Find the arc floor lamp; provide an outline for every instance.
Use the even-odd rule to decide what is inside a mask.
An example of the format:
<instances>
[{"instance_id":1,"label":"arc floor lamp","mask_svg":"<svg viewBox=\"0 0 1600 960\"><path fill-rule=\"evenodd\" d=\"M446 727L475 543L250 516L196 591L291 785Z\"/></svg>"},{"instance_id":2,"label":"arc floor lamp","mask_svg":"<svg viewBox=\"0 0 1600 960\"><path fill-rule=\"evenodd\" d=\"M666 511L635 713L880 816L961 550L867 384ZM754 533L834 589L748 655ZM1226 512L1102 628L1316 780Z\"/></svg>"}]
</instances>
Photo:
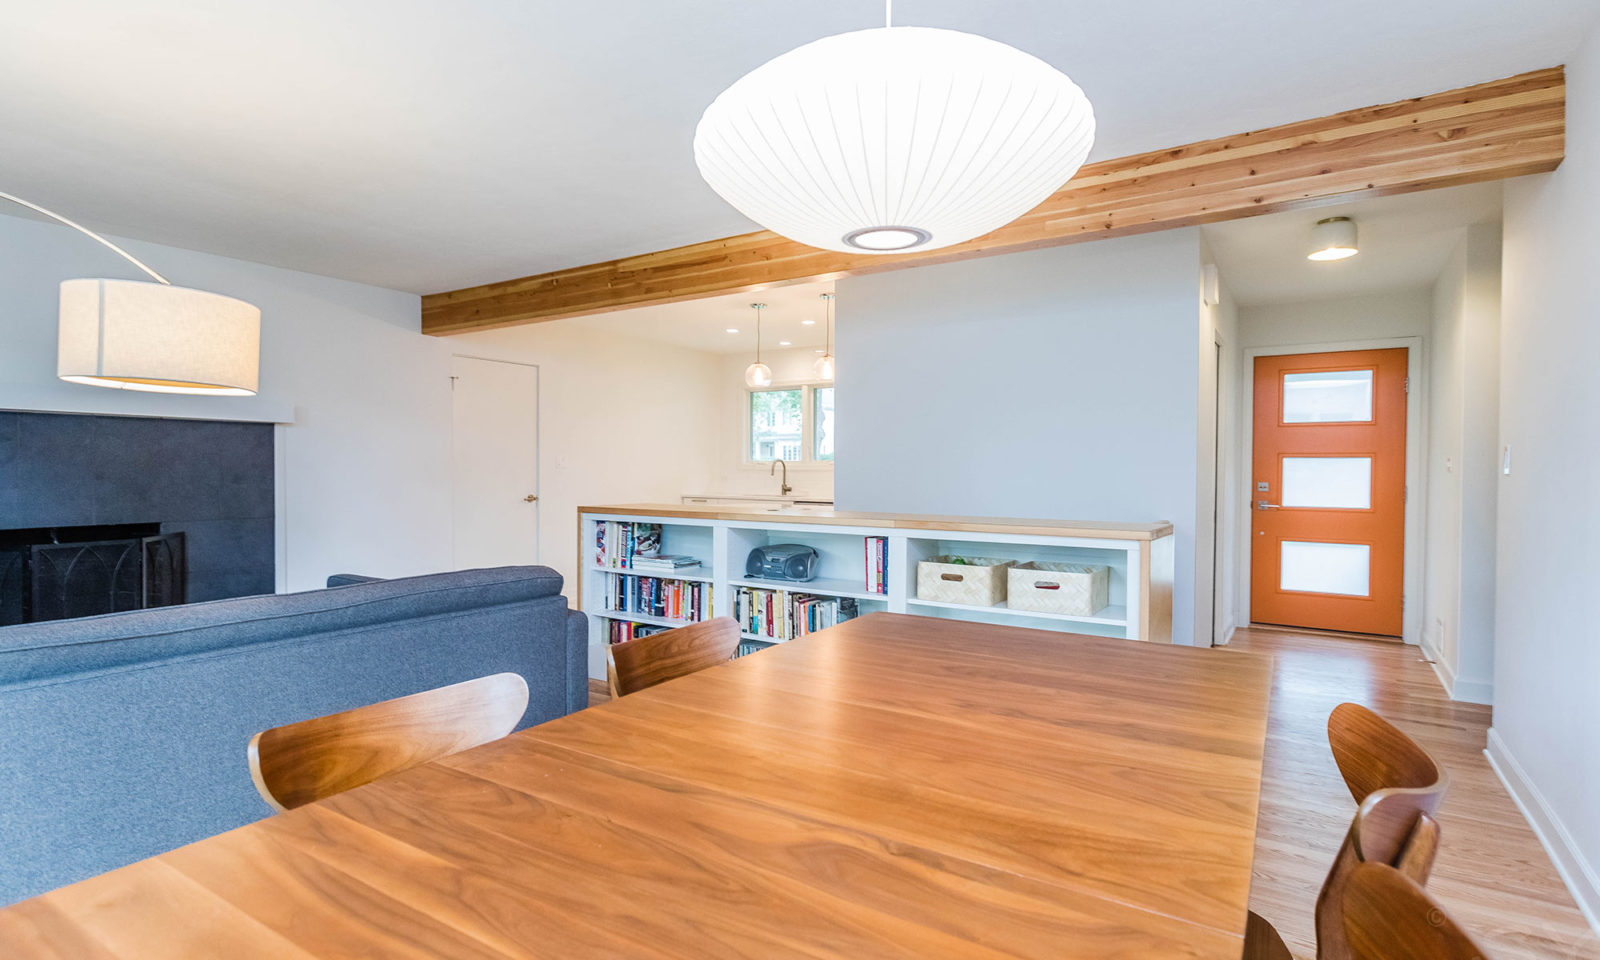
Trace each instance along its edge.
<instances>
[{"instance_id":1,"label":"arc floor lamp","mask_svg":"<svg viewBox=\"0 0 1600 960\"><path fill-rule=\"evenodd\" d=\"M149 281L98 278L65 280L60 285L58 331L58 378L68 382L139 391L220 396L252 396L258 390L260 310L249 303L219 294L177 286L104 237L56 213L8 193L0 192L0 198L20 205L78 231L111 249L153 279Z\"/></svg>"}]
</instances>

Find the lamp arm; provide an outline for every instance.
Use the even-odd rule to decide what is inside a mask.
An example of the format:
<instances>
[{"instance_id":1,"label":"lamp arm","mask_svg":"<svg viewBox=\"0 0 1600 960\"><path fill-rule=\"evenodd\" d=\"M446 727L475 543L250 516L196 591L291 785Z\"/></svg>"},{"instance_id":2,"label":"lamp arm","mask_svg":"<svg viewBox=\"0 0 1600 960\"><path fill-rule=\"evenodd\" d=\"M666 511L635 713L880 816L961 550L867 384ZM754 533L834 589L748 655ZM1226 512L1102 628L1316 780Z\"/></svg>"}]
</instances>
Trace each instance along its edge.
<instances>
[{"instance_id":1,"label":"lamp arm","mask_svg":"<svg viewBox=\"0 0 1600 960\"><path fill-rule=\"evenodd\" d=\"M34 211L78 231L100 243L128 261L158 282L165 285L172 283L123 249L97 233L67 218L28 201L7 193L0 192L0 199L11 201Z\"/></svg>"}]
</instances>

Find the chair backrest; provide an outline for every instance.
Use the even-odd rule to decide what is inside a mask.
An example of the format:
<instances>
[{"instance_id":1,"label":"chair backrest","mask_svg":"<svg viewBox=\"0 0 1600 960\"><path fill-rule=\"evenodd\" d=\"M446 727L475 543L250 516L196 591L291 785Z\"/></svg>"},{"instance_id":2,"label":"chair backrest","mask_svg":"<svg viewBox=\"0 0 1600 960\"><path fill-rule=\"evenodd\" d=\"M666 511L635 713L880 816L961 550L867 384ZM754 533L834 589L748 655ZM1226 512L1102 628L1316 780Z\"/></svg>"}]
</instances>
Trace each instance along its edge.
<instances>
[{"instance_id":1,"label":"chair backrest","mask_svg":"<svg viewBox=\"0 0 1600 960\"><path fill-rule=\"evenodd\" d=\"M736 621L727 616L714 619L607 646L608 682L612 696L619 697L731 660L740 642L740 629Z\"/></svg>"},{"instance_id":2,"label":"chair backrest","mask_svg":"<svg viewBox=\"0 0 1600 960\"><path fill-rule=\"evenodd\" d=\"M1365 863L1352 870L1346 889L1342 926L1352 960L1483 960L1487 955L1420 887L1395 869L1378 864Z\"/></svg>"},{"instance_id":3,"label":"chair backrest","mask_svg":"<svg viewBox=\"0 0 1600 960\"><path fill-rule=\"evenodd\" d=\"M1366 708L1346 703L1334 709L1329 721L1329 738L1337 764L1359 807L1317 899L1316 920L1319 960L1348 960L1351 956L1343 925L1345 892L1352 874L1362 863L1376 863L1398 870L1413 883L1425 885L1437 852L1440 831L1434 816L1446 786L1446 778L1431 757L1411 739Z\"/></svg>"},{"instance_id":4,"label":"chair backrest","mask_svg":"<svg viewBox=\"0 0 1600 960\"><path fill-rule=\"evenodd\" d=\"M426 762L504 737L513 730L528 709L529 687L518 673L501 673L262 731L252 738L247 749L252 778L265 801L279 811L290 810Z\"/></svg>"},{"instance_id":5,"label":"chair backrest","mask_svg":"<svg viewBox=\"0 0 1600 960\"><path fill-rule=\"evenodd\" d=\"M1426 751L1400 730L1366 707L1352 703L1342 703L1333 710L1328 721L1328 738L1333 755L1348 788L1359 805L1374 791L1399 787L1426 788L1441 780L1440 768Z\"/></svg>"}]
</instances>

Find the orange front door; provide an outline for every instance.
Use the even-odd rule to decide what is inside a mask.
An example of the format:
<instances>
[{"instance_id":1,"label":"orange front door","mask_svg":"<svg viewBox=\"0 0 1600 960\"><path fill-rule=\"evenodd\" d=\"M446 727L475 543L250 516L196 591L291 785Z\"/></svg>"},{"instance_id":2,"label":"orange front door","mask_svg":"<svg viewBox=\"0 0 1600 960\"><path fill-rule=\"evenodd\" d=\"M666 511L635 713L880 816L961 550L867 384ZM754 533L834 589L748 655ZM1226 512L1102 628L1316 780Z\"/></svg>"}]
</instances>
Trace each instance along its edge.
<instances>
[{"instance_id":1,"label":"orange front door","mask_svg":"<svg viewBox=\"0 0 1600 960\"><path fill-rule=\"evenodd\" d=\"M1255 360L1253 446L1251 619L1258 622L1393 636L1402 633L1407 375L1407 349L1391 349L1261 357Z\"/></svg>"}]
</instances>

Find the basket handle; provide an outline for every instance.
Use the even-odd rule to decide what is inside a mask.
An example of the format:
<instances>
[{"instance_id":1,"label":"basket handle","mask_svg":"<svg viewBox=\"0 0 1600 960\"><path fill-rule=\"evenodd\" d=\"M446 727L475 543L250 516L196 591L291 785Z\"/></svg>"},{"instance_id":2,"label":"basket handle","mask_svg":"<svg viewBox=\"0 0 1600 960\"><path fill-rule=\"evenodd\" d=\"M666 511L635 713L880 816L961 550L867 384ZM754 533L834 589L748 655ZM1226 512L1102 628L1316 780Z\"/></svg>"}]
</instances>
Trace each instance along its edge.
<instances>
[{"instance_id":1,"label":"basket handle","mask_svg":"<svg viewBox=\"0 0 1600 960\"><path fill-rule=\"evenodd\" d=\"M944 573L941 575L941 579L946 581L959 582L964 581L964 576L960 574Z\"/></svg>"},{"instance_id":2,"label":"basket handle","mask_svg":"<svg viewBox=\"0 0 1600 960\"><path fill-rule=\"evenodd\" d=\"M1060 589L1060 583L1051 581L1036 581L1033 585L1035 589L1050 590L1056 590Z\"/></svg>"}]
</instances>

